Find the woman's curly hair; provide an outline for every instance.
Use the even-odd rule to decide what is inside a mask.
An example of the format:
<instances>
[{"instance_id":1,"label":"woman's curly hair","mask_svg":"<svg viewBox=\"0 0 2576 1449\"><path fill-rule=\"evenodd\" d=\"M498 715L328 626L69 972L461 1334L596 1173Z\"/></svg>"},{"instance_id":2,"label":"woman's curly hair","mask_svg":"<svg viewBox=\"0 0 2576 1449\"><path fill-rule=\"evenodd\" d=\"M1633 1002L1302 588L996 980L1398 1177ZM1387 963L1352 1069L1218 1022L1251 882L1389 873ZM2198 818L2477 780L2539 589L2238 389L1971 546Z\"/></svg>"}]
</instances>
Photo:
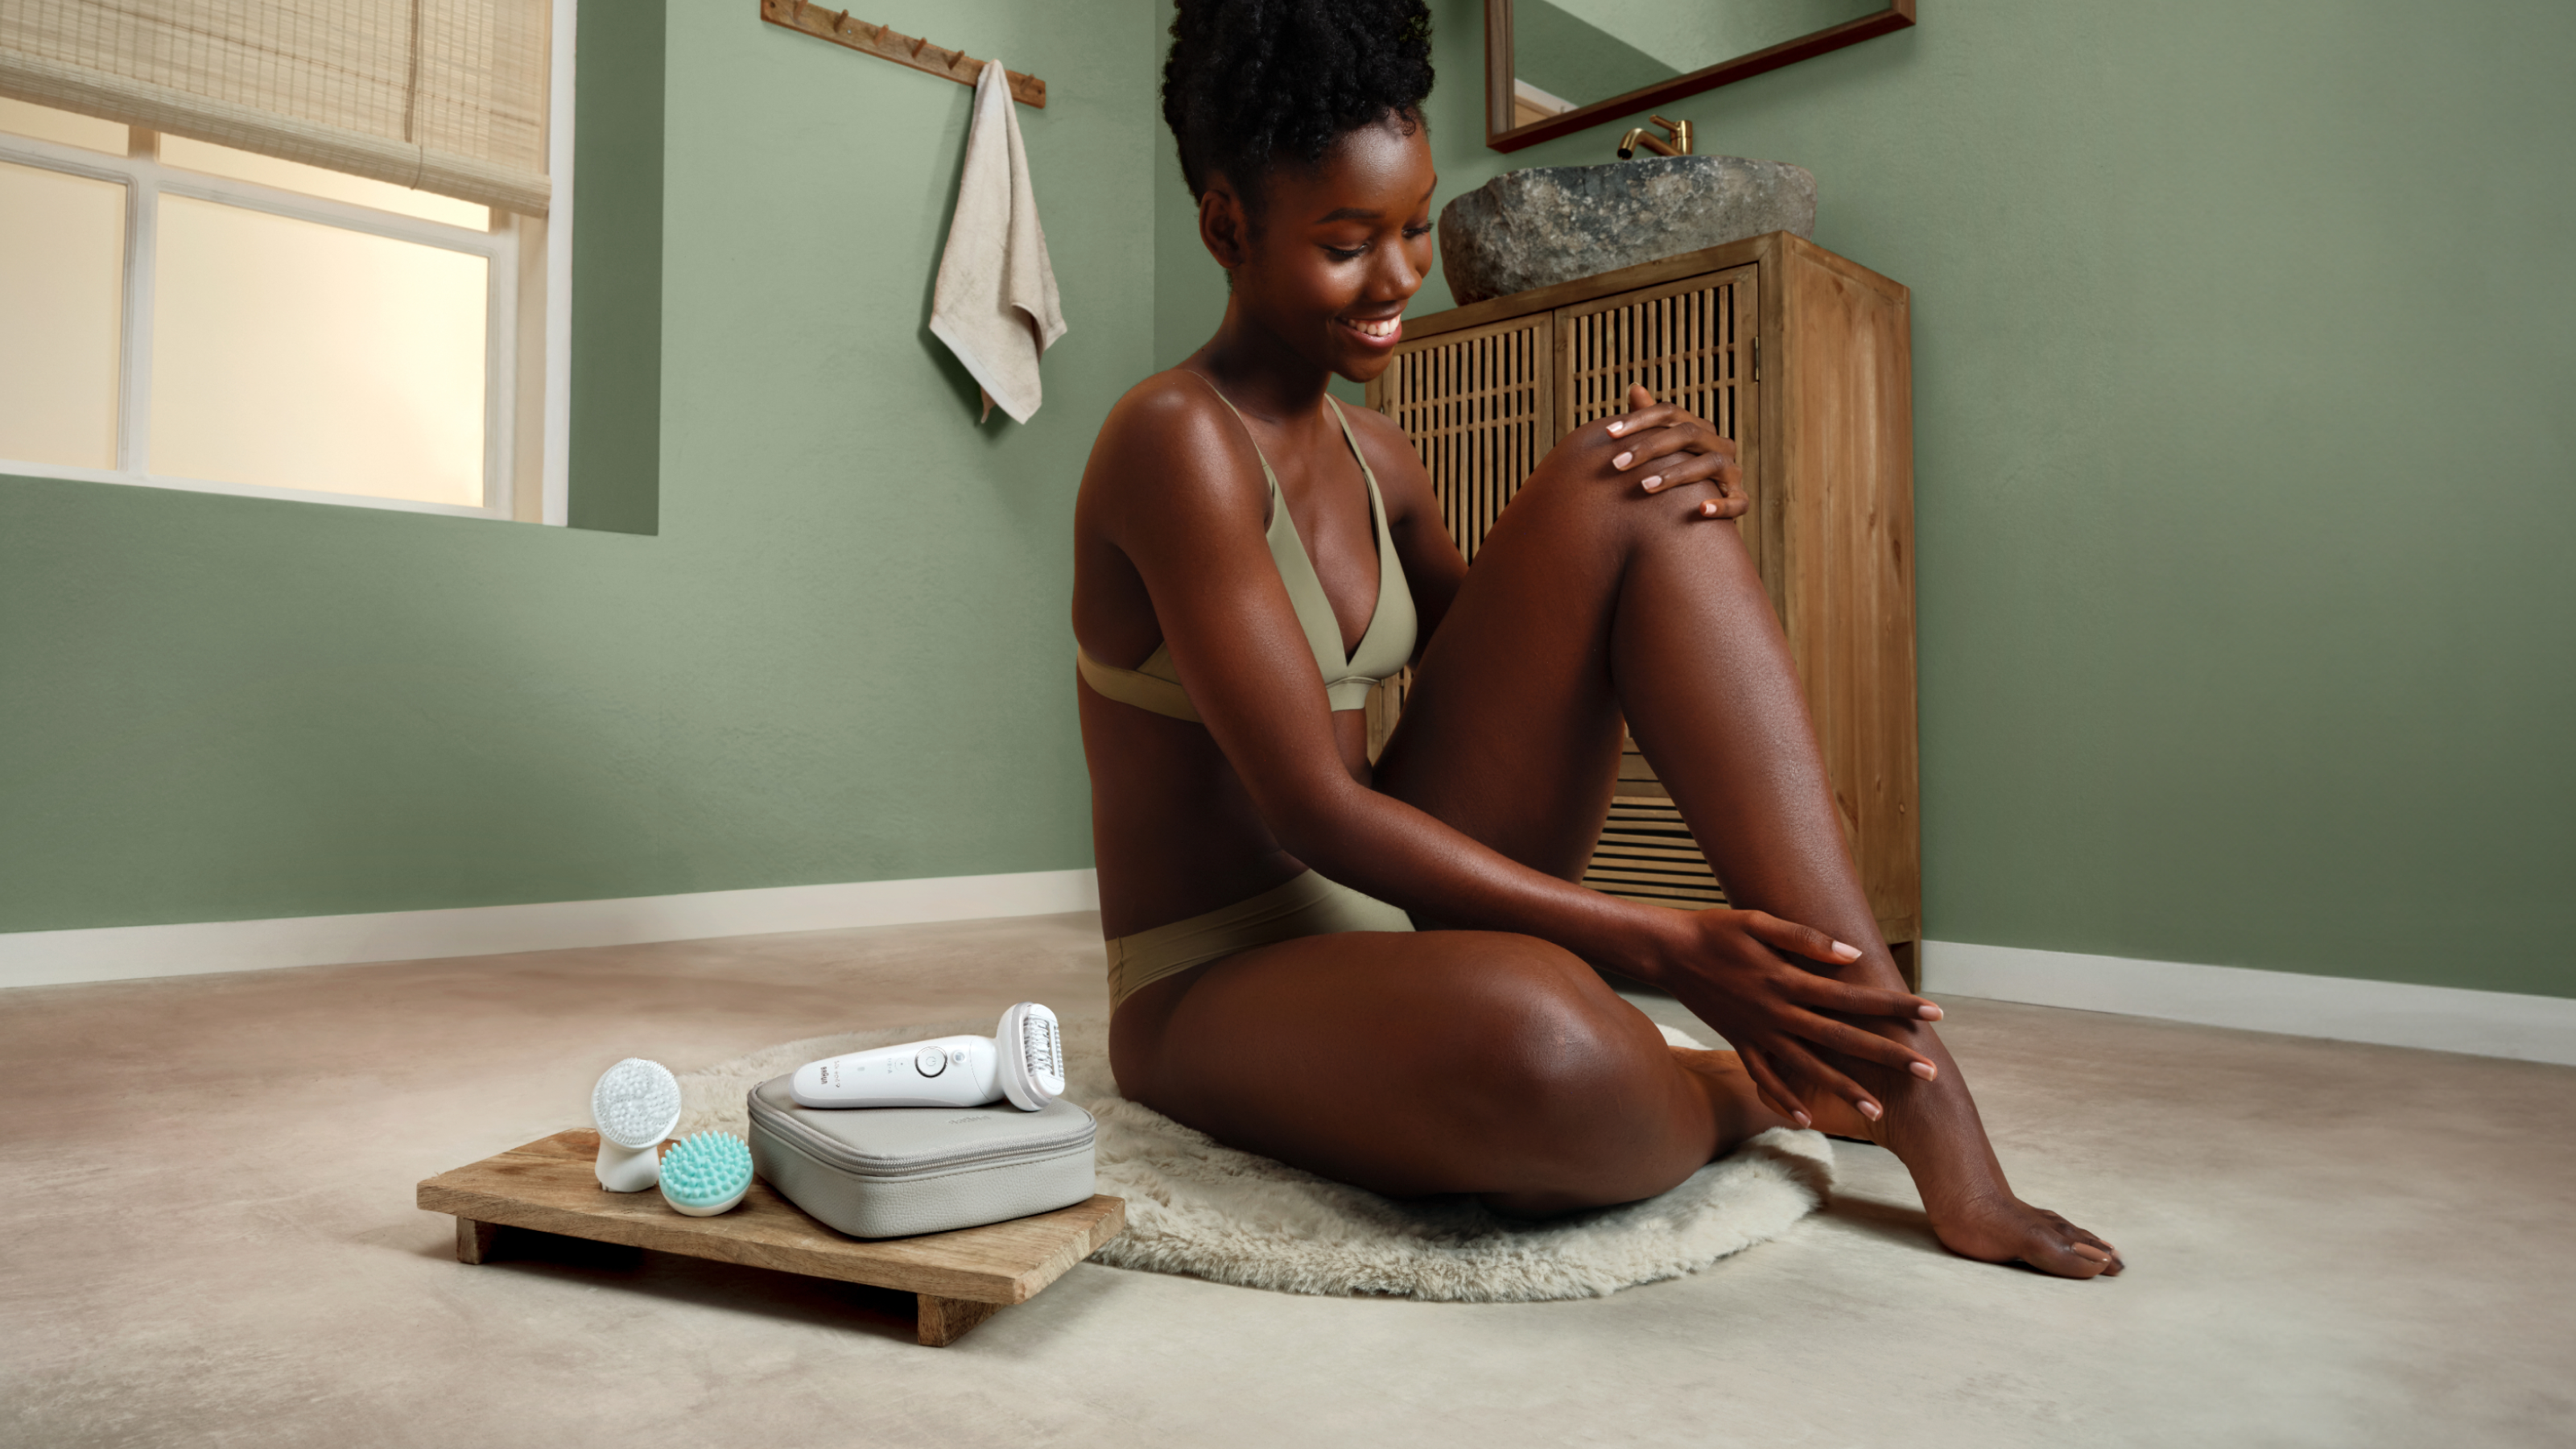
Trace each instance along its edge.
<instances>
[{"instance_id":1,"label":"woman's curly hair","mask_svg":"<svg viewBox=\"0 0 2576 1449\"><path fill-rule=\"evenodd\" d=\"M1282 162L1311 166L1320 161L1338 137L1391 116L1410 125L1420 125L1419 106L1433 85L1430 16L1423 0L1180 0L1162 89L1163 115L1176 137L1185 178L1195 197L1221 172L1237 188L1246 207L1258 211L1259 178Z\"/></svg>"}]
</instances>

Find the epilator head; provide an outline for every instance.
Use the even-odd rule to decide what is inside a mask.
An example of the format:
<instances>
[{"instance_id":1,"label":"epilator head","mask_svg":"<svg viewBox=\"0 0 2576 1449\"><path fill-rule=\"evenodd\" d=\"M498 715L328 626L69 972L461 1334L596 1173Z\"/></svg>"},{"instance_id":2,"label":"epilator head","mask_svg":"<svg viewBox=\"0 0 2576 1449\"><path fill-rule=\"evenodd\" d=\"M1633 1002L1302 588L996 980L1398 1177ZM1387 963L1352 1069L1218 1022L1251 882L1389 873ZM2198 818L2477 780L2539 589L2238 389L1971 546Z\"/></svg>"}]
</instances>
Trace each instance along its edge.
<instances>
[{"instance_id":1,"label":"epilator head","mask_svg":"<svg viewBox=\"0 0 2576 1449\"><path fill-rule=\"evenodd\" d=\"M676 1078L666 1067L646 1059L628 1058L611 1067L594 1086L592 1108L601 1143L595 1171L604 1189L629 1193L655 1187L660 1175L656 1149L677 1125L682 1111L682 1093Z\"/></svg>"},{"instance_id":2,"label":"epilator head","mask_svg":"<svg viewBox=\"0 0 2576 1449\"><path fill-rule=\"evenodd\" d=\"M1065 1090L1066 1080L1060 1027L1054 1012L1041 1004L1025 1001L1008 1008L1000 1018L995 1037L1002 1091L1014 1105L1025 1111L1039 1111Z\"/></svg>"}]
</instances>

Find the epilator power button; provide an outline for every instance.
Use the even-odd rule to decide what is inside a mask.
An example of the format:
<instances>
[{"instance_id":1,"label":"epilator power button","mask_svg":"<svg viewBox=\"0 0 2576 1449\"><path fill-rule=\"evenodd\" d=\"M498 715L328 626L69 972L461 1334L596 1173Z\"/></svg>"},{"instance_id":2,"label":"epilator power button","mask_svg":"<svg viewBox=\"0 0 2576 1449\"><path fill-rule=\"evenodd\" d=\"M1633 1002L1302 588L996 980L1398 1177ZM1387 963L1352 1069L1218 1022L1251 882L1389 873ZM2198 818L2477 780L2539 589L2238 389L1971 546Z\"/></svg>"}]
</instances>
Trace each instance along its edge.
<instances>
[{"instance_id":1,"label":"epilator power button","mask_svg":"<svg viewBox=\"0 0 2576 1449\"><path fill-rule=\"evenodd\" d=\"M915 1060L916 1069L923 1077L935 1077L941 1074L948 1064L946 1054L937 1048L925 1048L918 1053Z\"/></svg>"}]
</instances>

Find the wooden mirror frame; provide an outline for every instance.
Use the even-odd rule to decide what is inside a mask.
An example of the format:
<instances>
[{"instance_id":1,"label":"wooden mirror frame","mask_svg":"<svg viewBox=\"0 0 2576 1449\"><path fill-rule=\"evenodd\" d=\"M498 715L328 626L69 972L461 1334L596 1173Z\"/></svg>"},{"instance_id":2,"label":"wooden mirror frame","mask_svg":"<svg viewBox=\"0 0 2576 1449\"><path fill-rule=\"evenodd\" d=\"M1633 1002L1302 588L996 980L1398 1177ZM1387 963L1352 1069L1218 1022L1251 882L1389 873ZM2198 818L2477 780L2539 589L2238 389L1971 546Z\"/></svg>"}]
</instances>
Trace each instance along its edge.
<instances>
[{"instance_id":1,"label":"wooden mirror frame","mask_svg":"<svg viewBox=\"0 0 2576 1449\"><path fill-rule=\"evenodd\" d=\"M1916 24L1916 0L1890 0L1883 9L1801 37L1519 127L1513 125L1515 68L1513 51L1512 0L1485 0L1487 143L1490 149L1507 152L1590 127L1615 116L1650 110L1672 100L1728 84Z\"/></svg>"}]
</instances>

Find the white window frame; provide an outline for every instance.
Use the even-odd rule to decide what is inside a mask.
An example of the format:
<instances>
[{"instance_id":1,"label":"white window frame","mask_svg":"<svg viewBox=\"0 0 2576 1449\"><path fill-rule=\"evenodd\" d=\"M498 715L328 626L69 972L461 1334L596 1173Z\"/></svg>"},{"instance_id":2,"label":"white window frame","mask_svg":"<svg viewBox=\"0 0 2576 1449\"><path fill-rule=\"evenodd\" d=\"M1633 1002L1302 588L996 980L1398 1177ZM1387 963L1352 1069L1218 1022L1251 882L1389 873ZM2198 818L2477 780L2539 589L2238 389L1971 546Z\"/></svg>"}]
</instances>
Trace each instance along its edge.
<instances>
[{"instance_id":1,"label":"white window frame","mask_svg":"<svg viewBox=\"0 0 2576 1449\"><path fill-rule=\"evenodd\" d=\"M537 519L554 527L567 523L575 20L578 0L552 0L548 163L553 192L545 225L544 391L540 418L518 417L520 253L529 227L522 218L496 211L492 228L482 231L179 168L158 160L157 136L143 127L129 128L133 149L123 157L33 138L0 133L0 161L123 184L126 200L115 468L101 469L0 458L0 473L457 516L513 519L515 496L528 487L538 490ZM149 461L153 294L160 197L166 193L482 257L487 265L483 503L473 506L208 480L152 471ZM543 429L541 477L516 479L517 429L526 424Z\"/></svg>"}]
</instances>

